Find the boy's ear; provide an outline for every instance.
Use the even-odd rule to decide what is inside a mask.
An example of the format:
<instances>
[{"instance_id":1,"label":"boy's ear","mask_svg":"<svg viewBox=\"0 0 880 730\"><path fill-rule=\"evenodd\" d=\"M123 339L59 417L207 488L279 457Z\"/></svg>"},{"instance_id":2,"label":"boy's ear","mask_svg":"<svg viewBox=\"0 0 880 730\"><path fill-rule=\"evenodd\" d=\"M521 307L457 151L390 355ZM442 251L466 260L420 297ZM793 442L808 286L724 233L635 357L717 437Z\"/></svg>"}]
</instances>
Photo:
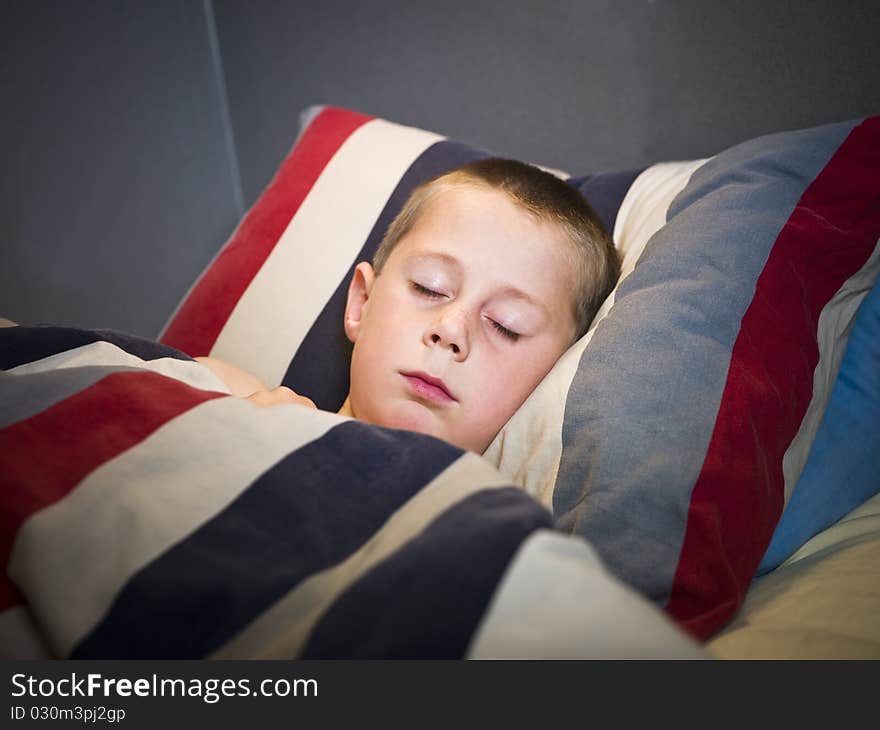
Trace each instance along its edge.
<instances>
[{"instance_id":1,"label":"boy's ear","mask_svg":"<svg viewBox=\"0 0 880 730\"><path fill-rule=\"evenodd\" d=\"M370 262L361 262L356 266L349 286L344 319L345 332L349 340L354 343L358 336L361 324L372 287L375 280L375 274Z\"/></svg>"}]
</instances>

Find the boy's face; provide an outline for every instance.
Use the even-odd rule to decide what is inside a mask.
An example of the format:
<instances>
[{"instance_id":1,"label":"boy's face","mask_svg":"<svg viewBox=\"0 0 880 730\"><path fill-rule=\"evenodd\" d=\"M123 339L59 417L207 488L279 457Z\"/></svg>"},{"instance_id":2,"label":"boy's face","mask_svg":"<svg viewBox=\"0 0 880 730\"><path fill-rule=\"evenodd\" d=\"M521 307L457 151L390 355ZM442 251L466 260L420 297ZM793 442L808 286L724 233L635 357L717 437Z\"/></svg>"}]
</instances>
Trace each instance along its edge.
<instances>
[{"instance_id":1,"label":"boy's face","mask_svg":"<svg viewBox=\"0 0 880 730\"><path fill-rule=\"evenodd\" d=\"M350 286L345 325L354 346L351 367L350 407L357 418L380 425L430 434L481 454L569 345L576 327L572 310L573 275L566 253L569 244L559 227L534 219L503 193L465 185L439 192L425 202L411 231L400 240L377 277L368 263L359 263Z\"/></svg>"}]
</instances>

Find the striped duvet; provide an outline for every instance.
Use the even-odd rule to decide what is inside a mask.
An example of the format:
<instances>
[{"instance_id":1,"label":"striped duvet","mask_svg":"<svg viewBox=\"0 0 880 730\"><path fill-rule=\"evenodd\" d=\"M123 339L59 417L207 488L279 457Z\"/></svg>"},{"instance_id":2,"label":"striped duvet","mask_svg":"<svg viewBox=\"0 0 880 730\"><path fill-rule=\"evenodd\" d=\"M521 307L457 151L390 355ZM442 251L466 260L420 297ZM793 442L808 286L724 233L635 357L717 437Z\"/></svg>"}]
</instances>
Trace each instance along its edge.
<instances>
[{"instance_id":1,"label":"striped duvet","mask_svg":"<svg viewBox=\"0 0 880 730\"><path fill-rule=\"evenodd\" d=\"M51 327L0 328L2 550L7 570L0 588L0 652L6 658L496 658L703 657L702 651L649 603L610 575L587 543L551 531L551 514L480 457L421 434L383 429L293 404L264 408L228 395L209 370L173 349L113 332Z\"/></svg>"}]
</instances>

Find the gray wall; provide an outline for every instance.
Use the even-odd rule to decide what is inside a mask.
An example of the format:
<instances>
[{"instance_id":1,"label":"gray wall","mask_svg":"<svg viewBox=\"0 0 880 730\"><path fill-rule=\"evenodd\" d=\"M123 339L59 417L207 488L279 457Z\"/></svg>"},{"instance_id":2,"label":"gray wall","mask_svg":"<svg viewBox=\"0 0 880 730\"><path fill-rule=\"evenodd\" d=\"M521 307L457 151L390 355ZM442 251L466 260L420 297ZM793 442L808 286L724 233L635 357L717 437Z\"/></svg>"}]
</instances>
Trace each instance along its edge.
<instances>
[{"instance_id":1,"label":"gray wall","mask_svg":"<svg viewBox=\"0 0 880 730\"><path fill-rule=\"evenodd\" d=\"M840 2L833 0L540 0L451 0L447 2L312 0L265 2L218 0L216 10L246 201L254 200L293 141L299 109L314 102L336 104L439 131L511 156L560 167L577 174L708 155L755 135L880 112L880 1Z\"/></svg>"},{"instance_id":2,"label":"gray wall","mask_svg":"<svg viewBox=\"0 0 880 730\"><path fill-rule=\"evenodd\" d=\"M4 2L0 37L3 173L0 230L0 315L24 322L44 321L116 328L154 336L197 275L271 177L296 135L299 111L311 103L332 103L442 132L503 154L584 173L708 155L757 134L880 113L880 2L668 0L527 0L421 3L410 0L257 2L250 0L192 0L188 2Z\"/></svg>"},{"instance_id":3,"label":"gray wall","mask_svg":"<svg viewBox=\"0 0 880 730\"><path fill-rule=\"evenodd\" d=\"M232 173L224 125L223 102L209 31L213 32L202 2L48 2L3 2L0 30L0 140L3 171L0 188L0 315L24 323L48 322L89 327L109 327L154 337L181 297L237 221L237 173Z\"/></svg>"}]
</instances>

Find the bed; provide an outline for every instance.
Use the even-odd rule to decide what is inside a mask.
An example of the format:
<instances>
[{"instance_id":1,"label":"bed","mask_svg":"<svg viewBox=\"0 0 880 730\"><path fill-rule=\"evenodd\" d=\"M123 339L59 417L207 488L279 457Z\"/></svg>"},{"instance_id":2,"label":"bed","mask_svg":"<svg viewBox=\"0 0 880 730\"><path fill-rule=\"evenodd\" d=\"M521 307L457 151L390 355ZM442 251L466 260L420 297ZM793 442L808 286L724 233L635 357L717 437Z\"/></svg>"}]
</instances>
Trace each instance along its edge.
<instances>
[{"instance_id":1,"label":"bed","mask_svg":"<svg viewBox=\"0 0 880 730\"><path fill-rule=\"evenodd\" d=\"M184 298L155 342L117 331L7 322L0 330L0 491L5 568L0 605L0 649L7 658L700 658L880 658L880 234L880 116L757 137L705 159L660 162L643 169L594 172L551 170L578 188L605 221L623 257L622 277L585 336L566 353L481 457L421 434L376 427L336 415L347 391L349 346L341 327L345 289L355 263L371 257L389 221L418 181L492 152L436 133L335 106L305 109L297 138L274 178ZM293 405L262 409L235 397L194 356L215 356L311 397L322 411Z\"/></svg>"}]
</instances>

